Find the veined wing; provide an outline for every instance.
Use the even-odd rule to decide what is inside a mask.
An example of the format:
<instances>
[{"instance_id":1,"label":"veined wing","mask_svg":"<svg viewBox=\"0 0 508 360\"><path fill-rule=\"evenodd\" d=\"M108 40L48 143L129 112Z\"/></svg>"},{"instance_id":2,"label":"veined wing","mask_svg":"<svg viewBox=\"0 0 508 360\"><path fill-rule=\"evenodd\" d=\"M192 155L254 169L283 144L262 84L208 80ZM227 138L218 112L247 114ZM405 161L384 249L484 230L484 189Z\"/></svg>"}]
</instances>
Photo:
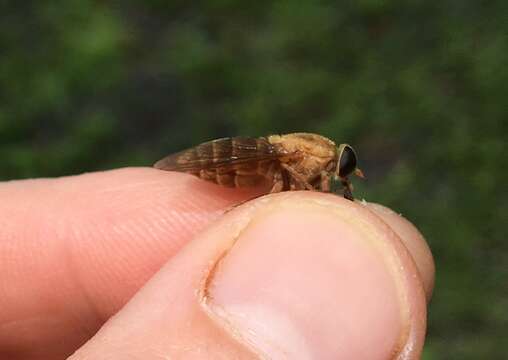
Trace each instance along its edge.
<instances>
[{"instance_id":1,"label":"veined wing","mask_svg":"<svg viewBox=\"0 0 508 360\"><path fill-rule=\"evenodd\" d=\"M276 150L273 145L268 142L266 138L240 137L230 137L218 139L203 143L197 146L168 156L155 163L154 167L162 170L175 171L190 172L202 170L223 169L233 168L238 165L266 160L275 159L285 155Z\"/></svg>"}]
</instances>

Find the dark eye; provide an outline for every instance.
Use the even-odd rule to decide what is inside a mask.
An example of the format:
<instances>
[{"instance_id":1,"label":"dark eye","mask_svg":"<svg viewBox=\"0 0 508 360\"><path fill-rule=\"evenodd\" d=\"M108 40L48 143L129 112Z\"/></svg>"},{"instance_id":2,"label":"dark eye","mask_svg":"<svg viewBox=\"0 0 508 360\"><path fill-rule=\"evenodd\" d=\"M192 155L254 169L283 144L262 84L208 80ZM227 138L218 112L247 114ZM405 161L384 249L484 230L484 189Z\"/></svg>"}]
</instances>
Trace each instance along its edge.
<instances>
[{"instance_id":1,"label":"dark eye","mask_svg":"<svg viewBox=\"0 0 508 360\"><path fill-rule=\"evenodd\" d=\"M339 163L339 170L338 175L341 177L345 177L352 173L356 168L357 164L357 160L356 155L353 149L349 145L345 145L342 151L339 155L340 156Z\"/></svg>"}]
</instances>

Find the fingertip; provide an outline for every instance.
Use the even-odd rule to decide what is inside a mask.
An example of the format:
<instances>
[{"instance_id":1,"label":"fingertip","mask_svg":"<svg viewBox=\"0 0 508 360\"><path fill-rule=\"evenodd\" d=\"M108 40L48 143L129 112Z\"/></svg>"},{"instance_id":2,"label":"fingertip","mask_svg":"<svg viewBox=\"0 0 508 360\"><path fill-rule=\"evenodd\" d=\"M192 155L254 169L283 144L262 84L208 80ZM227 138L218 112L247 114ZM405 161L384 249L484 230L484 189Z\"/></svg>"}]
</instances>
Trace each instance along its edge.
<instances>
[{"instance_id":1,"label":"fingertip","mask_svg":"<svg viewBox=\"0 0 508 360\"><path fill-rule=\"evenodd\" d=\"M400 238L411 254L417 266L424 285L427 302L431 299L434 286L435 276L435 266L433 257L429 246L425 239L418 229L409 221L401 215L382 205L374 203L368 203L365 205L390 226Z\"/></svg>"},{"instance_id":2,"label":"fingertip","mask_svg":"<svg viewBox=\"0 0 508 360\"><path fill-rule=\"evenodd\" d=\"M97 330L100 325L126 303L139 288L170 258L196 234L234 205L256 195L255 191L226 189L185 174L157 170L152 168L126 168L52 179L23 180L0 183L0 220L3 241L0 241L0 272L3 276L0 286L0 319L11 324L0 332L0 347L8 348L14 344L27 344L27 348L17 348L18 353L30 353L34 350L28 345L36 342L46 344L45 349L40 350L43 358L50 358L54 352L67 353ZM66 342L61 341L62 332L66 334Z\"/></svg>"},{"instance_id":3,"label":"fingertip","mask_svg":"<svg viewBox=\"0 0 508 360\"><path fill-rule=\"evenodd\" d=\"M234 333L239 333L242 340L266 358L360 358L379 359L386 358L399 350L406 338L407 316L403 309L406 305L399 295L401 281L394 278L393 260L386 262L389 252L381 250L379 235L374 227L365 226L361 208L347 200L327 195L302 192L267 196L247 227L242 231L231 248L218 264L210 281L207 304L212 314Z\"/></svg>"}]
</instances>

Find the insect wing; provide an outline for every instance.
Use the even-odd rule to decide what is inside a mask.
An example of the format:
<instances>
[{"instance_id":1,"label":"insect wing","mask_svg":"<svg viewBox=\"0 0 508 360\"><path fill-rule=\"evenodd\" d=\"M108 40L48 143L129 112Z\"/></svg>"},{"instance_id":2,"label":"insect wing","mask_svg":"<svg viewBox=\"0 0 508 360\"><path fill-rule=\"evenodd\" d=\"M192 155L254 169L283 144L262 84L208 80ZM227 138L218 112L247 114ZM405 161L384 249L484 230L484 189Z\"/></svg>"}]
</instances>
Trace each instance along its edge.
<instances>
[{"instance_id":1,"label":"insect wing","mask_svg":"<svg viewBox=\"0 0 508 360\"><path fill-rule=\"evenodd\" d=\"M275 159L282 156L266 138L238 137L222 138L203 143L197 146L168 156L157 162L154 167L162 170L175 171L190 172L202 170L209 170L221 168L223 170L232 169L241 164L251 163L266 160Z\"/></svg>"}]
</instances>

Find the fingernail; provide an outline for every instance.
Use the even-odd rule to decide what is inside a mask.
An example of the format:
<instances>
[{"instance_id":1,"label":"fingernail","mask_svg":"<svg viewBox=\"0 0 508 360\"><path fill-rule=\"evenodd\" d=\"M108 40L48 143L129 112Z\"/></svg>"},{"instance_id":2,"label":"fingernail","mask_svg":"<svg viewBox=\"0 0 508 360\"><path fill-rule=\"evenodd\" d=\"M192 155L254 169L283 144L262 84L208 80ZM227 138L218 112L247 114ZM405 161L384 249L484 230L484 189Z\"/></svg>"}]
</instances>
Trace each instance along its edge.
<instances>
[{"instance_id":1,"label":"fingernail","mask_svg":"<svg viewBox=\"0 0 508 360\"><path fill-rule=\"evenodd\" d=\"M217 264L208 282L206 308L219 323L263 358L277 359L389 359L400 349L407 321L407 314L394 261L388 260L374 236L361 229L361 225L323 205L294 203L276 208L257 216L241 233L233 246Z\"/></svg>"}]
</instances>

